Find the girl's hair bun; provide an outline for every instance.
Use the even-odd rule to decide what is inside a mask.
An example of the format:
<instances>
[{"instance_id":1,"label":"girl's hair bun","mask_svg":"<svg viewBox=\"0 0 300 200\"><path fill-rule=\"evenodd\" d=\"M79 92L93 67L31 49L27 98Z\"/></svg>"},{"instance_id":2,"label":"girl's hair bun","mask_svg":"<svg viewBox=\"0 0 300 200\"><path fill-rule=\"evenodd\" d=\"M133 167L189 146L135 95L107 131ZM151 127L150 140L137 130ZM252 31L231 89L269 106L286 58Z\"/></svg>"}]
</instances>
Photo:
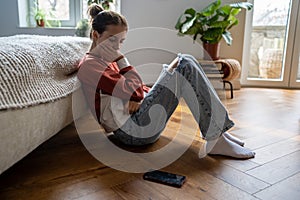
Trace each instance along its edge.
<instances>
[{"instance_id":1,"label":"girl's hair bun","mask_svg":"<svg viewBox=\"0 0 300 200\"><path fill-rule=\"evenodd\" d=\"M92 21L100 12L104 11L103 7L99 4L94 3L92 4L88 7L88 8L87 12L89 16L91 19Z\"/></svg>"}]
</instances>

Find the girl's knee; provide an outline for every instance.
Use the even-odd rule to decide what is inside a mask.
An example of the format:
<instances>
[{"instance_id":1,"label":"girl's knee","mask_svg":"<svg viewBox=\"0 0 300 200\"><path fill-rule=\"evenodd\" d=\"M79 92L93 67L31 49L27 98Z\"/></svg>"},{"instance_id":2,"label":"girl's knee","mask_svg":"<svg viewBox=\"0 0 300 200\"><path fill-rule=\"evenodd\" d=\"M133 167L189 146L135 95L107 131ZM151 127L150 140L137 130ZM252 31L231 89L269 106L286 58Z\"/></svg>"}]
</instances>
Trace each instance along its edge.
<instances>
[{"instance_id":1,"label":"girl's knee","mask_svg":"<svg viewBox=\"0 0 300 200\"><path fill-rule=\"evenodd\" d=\"M191 62L195 62L198 63L197 59L192 55L190 54L179 54L180 61L181 60L187 60Z\"/></svg>"},{"instance_id":2,"label":"girl's knee","mask_svg":"<svg viewBox=\"0 0 300 200\"><path fill-rule=\"evenodd\" d=\"M191 55L185 55L182 59L181 63L178 65L181 65L182 68L191 70L198 69L201 67L196 59Z\"/></svg>"}]
</instances>

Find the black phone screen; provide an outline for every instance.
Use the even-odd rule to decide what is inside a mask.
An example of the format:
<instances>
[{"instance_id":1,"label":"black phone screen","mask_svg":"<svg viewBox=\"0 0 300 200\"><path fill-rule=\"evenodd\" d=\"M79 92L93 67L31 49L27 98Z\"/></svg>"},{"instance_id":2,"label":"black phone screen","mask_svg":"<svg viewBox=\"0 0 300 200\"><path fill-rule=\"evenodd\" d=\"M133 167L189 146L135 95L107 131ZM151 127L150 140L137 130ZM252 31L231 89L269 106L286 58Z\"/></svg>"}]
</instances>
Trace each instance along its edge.
<instances>
[{"instance_id":1,"label":"black phone screen","mask_svg":"<svg viewBox=\"0 0 300 200\"><path fill-rule=\"evenodd\" d=\"M185 176L171 173L157 170L154 171L148 172L146 172L143 176L143 177L146 181L147 180L151 181L168 185L176 187L178 187L178 188L182 186L186 179L186 177Z\"/></svg>"}]
</instances>

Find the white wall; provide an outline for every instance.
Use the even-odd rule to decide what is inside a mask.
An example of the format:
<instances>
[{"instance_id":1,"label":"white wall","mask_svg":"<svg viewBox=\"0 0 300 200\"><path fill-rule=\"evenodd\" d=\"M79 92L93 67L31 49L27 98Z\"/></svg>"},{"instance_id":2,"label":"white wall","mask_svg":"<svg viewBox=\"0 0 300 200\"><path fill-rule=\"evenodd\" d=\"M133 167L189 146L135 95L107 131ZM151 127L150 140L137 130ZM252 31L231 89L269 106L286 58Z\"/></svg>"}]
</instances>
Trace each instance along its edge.
<instances>
[{"instance_id":1,"label":"white wall","mask_svg":"<svg viewBox=\"0 0 300 200\"><path fill-rule=\"evenodd\" d=\"M121 9L122 14L125 15L129 22L130 28L151 27L159 27L168 28L173 30L177 20L181 13L187 8L192 7L199 10L209 4L213 0L122 0L121 3L122 8ZM0 0L0 36L4 36L22 33L26 33L56 35L74 35L74 29L66 29L62 30L52 29L24 28L19 28L18 25L19 22L18 17L18 9L17 5L18 0ZM241 60L242 56L242 52L244 33L245 12L243 11L239 16L240 20L240 24L232 29L233 39L234 37L233 45L228 48L226 44L222 44L221 52L221 56L234 58ZM234 2L236 0L223 0L223 3Z\"/></svg>"},{"instance_id":2,"label":"white wall","mask_svg":"<svg viewBox=\"0 0 300 200\"><path fill-rule=\"evenodd\" d=\"M160 35L156 35L151 32L144 32L142 36L141 35L131 34L135 37L129 35L128 39L125 43L127 46L127 50L135 46L141 45L141 39L148 41L148 45L155 42L161 43L161 45L168 45L167 49L172 47L174 52L189 53L199 58L203 55L199 49L199 44L193 44L191 38L186 37L184 38L176 36L176 31L174 27L180 14L186 9L192 7L199 10L209 4L213 0L121 0L121 12L128 19L130 31L136 28L155 27L159 27L170 30L164 33L164 37L159 37ZM51 28L47 29L43 28L19 28L18 9L17 4L18 0L0 0L0 36L5 36L17 34L32 34L55 35L74 35L75 29L55 29ZM241 63L242 59L243 42L244 34L245 11L239 14L240 24L232 29L233 39L233 45L229 47L222 42L220 55L223 57L228 57L238 59ZM223 3L234 2L236 0L223 0ZM138 42L137 37L141 37ZM162 59L165 55L160 55Z\"/></svg>"},{"instance_id":3,"label":"white wall","mask_svg":"<svg viewBox=\"0 0 300 200\"><path fill-rule=\"evenodd\" d=\"M173 30L178 18L183 12L186 9L192 7L199 10L208 5L213 0L123 0L121 10L122 14L126 17L129 23L130 28L151 27L159 27L168 28ZM221 56L235 58L241 61L242 55L244 33L245 11L242 11L239 15L240 22L238 26L232 28L233 40L234 38L233 45L229 47L223 42L221 50ZM222 3L237 2L234 0L223 0ZM148 38L151 38L150 34Z\"/></svg>"},{"instance_id":4,"label":"white wall","mask_svg":"<svg viewBox=\"0 0 300 200\"><path fill-rule=\"evenodd\" d=\"M18 18L18 13L17 0L8 0L10 1L4 0L0 0L1 3L0 8L0 31L0 36L2 36L14 34L14 30L17 28Z\"/></svg>"},{"instance_id":5,"label":"white wall","mask_svg":"<svg viewBox=\"0 0 300 200\"><path fill-rule=\"evenodd\" d=\"M147 45L151 45L151 43L156 43L158 39L162 43L173 43L172 47L175 52L178 51L184 53L189 53L198 58L202 57L201 46L199 50L199 44L193 44L192 39L175 36L176 32L174 27L177 21L178 17L182 14L185 9L192 7L199 10L203 8L213 1L209 0L204 1L202 0L123 0L121 3L121 13L128 19L129 27L132 30L136 28L155 27L160 27L169 29L169 37L165 33L163 38L150 31L147 34L146 30L141 36L130 37L130 31L128 39L125 43L133 43L133 44L126 46L126 51L128 46L136 46L140 45L142 47L140 39L142 38L148 41ZM245 11L242 11L239 15L240 22L238 26L232 28L233 42L232 46L227 46L224 41L222 41L220 55L221 57L232 58L242 61L242 56L244 33ZM230 0L223 0L222 3L237 2ZM142 72L145 72L144 68Z\"/></svg>"}]
</instances>

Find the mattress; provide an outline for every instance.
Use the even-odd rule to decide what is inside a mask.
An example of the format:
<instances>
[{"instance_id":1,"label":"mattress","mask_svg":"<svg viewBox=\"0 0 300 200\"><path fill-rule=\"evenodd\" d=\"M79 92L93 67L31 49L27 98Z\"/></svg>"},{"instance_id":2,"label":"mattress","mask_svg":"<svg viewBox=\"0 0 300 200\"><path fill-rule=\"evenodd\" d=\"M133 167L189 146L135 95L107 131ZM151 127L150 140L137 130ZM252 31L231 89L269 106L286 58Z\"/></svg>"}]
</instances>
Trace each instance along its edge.
<instances>
[{"instance_id":1,"label":"mattress","mask_svg":"<svg viewBox=\"0 0 300 200\"><path fill-rule=\"evenodd\" d=\"M78 63L87 51L91 42L89 38L85 38L66 36L55 36L19 35L4 37L0 38L0 110L8 109L12 108L17 109L48 102L53 101L71 94L77 88L73 87L77 80L76 74L73 73L77 68Z\"/></svg>"},{"instance_id":2,"label":"mattress","mask_svg":"<svg viewBox=\"0 0 300 200\"><path fill-rule=\"evenodd\" d=\"M72 122L72 100L71 95L56 101L45 104L41 104L23 109L0 111L0 118L1 130L0 139L0 174L29 153L45 141L60 131L64 127Z\"/></svg>"}]
</instances>

